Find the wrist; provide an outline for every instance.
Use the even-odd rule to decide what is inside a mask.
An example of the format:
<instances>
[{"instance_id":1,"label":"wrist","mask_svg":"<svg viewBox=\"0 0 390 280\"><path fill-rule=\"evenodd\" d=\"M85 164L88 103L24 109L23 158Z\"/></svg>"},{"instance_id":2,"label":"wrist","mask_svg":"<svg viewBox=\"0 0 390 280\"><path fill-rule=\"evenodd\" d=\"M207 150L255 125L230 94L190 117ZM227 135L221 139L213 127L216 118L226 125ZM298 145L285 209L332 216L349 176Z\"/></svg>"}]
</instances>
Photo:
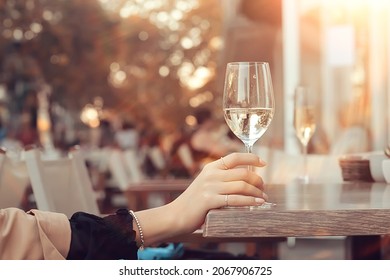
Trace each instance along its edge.
<instances>
[{"instance_id":1,"label":"wrist","mask_svg":"<svg viewBox=\"0 0 390 280\"><path fill-rule=\"evenodd\" d=\"M137 231L136 232L136 241L138 245L139 243L139 249L143 250L145 245L143 230L140 222L136 214L131 210L129 210L129 214L133 217L133 230Z\"/></svg>"},{"instance_id":2,"label":"wrist","mask_svg":"<svg viewBox=\"0 0 390 280\"><path fill-rule=\"evenodd\" d=\"M184 232L184 228L183 223L180 218L181 215L177 215L177 213L181 213L172 207L172 204L168 204L163 206L155 208L139 211L135 213L142 228L143 237L145 246L148 246L160 243L173 237L181 234ZM140 234L136 224L134 220L134 229L137 230L137 238L138 244L141 244Z\"/></svg>"}]
</instances>

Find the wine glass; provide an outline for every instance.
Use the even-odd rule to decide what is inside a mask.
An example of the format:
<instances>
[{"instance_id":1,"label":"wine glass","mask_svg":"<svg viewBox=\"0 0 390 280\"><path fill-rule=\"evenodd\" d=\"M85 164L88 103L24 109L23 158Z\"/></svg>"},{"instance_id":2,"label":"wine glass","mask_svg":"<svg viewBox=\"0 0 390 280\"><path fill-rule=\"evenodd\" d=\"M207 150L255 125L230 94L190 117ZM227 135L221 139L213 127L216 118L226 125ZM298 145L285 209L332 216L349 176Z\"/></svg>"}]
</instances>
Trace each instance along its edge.
<instances>
[{"instance_id":1,"label":"wine glass","mask_svg":"<svg viewBox=\"0 0 390 280\"><path fill-rule=\"evenodd\" d=\"M297 178L306 183L309 181L309 177L307 167L307 148L308 144L314 133L316 128L315 107L314 101L314 97L312 93L308 87L298 86L295 91L294 98L294 126L297 137L302 145L303 161L303 174Z\"/></svg>"},{"instance_id":2,"label":"wine glass","mask_svg":"<svg viewBox=\"0 0 390 280\"><path fill-rule=\"evenodd\" d=\"M266 131L270 124L274 114L274 98L273 89L269 65L267 62L232 62L227 64L224 88L223 101L224 118L228 126L231 130L244 144L247 152L251 153L254 144ZM264 203L263 207L272 206L274 203ZM252 170L254 166L247 166Z\"/></svg>"}]
</instances>

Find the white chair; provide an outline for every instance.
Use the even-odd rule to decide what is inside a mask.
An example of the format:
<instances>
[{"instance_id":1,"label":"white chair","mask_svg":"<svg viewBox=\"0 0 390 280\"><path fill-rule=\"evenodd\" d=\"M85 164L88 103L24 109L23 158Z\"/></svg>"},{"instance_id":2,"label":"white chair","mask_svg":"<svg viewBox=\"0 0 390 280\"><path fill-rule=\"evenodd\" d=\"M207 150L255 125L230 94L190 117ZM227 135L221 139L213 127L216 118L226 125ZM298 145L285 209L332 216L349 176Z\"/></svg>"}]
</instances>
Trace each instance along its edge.
<instances>
[{"instance_id":1,"label":"white chair","mask_svg":"<svg viewBox=\"0 0 390 280\"><path fill-rule=\"evenodd\" d=\"M48 211L64 213L69 217L74 213L78 211L83 211L93 214L100 215L100 213L96 198L84 159L80 153L80 151L75 149L68 153L68 157L63 157L56 159L48 159L46 160L42 158L42 152L37 148L25 150L25 160L34 195L38 209Z\"/></svg>"},{"instance_id":2,"label":"white chair","mask_svg":"<svg viewBox=\"0 0 390 280\"><path fill-rule=\"evenodd\" d=\"M142 194L136 192L132 193L131 190L138 187L152 184L156 184L158 185L166 179L149 179L145 177L139 165L139 160L134 150L127 150L123 151L119 149L116 149L111 152L109 159L109 170L120 192L113 192L111 195L111 204L115 206L118 205L129 205L133 207L137 202ZM142 200L147 207L157 207L166 204L167 201L165 193L151 192ZM126 191L126 197L122 195Z\"/></svg>"},{"instance_id":3,"label":"white chair","mask_svg":"<svg viewBox=\"0 0 390 280\"><path fill-rule=\"evenodd\" d=\"M140 162L135 149L128 149L124 150L123 154L125 165L128 171L130 178L129 178L131 182L138 183L145 179L142 170L140 166Z\"/></svg>"},{"instance_id":4,"label":"white chair","mask_svg":"<svg viewBox=\"0 0 390 280\"><path fill-rule=\"evenodd\" d=\"M18 155L13 156L4 149L0 149L0 208L5 208L12 207L23 208L22 202L29 184L29 179L25 164Z\"/></svg>"},{"instance_id":5,"label":"white chair","mask_svg":"<svg viewBox=\"0 0 390 280\"><path fill-rule=\"evenodd\" d=\"M136 195L132 195L128 194L126 198L123 193L131 188L131 184L137 184L141 182L145 179L141 169L139 165L139 161L136 155L134 150L130 150L123 151L120 149L115 149L111 151L108 161L108 164L110 172L112 176L112 180L108 182L108 186L115 187L109 192L105 194L109 196L110 205L116 207L126 205L133 205L137 203L133 202L138 199ZM119 193L115 188L116 186L119 190Z\"/></svg>"},{"instance_id":6,"label":"white chair","mask_svg":"<svg viewBox=\"0 0 390 280\"><path fill-rule=\"evenodd\" d=\"M149 147L147 150L147 154L155 167L158 171L159 172L163 172L163 171L166 167L166 160L163 152L160 147L156 146L152 146L154 147Z\"/></svg>"},{"instance_id":7,"label":"white chair","mask_svg":"<svg viewBox=\"0 0 390 280\"><path fill-rule=\"evenodd\" d=\"M139 164L139 160L137 157L136 151L131 149L125 150L115 149L111 151L109 157L108 164L110 172L111 173L118 188L122 191L126 191L131 183L139 183L145 179L141 168Z\"/></svg>"},{"instance_id":8,"label":"white chair","mask_svg":"<svg viewBox=\"0 0 390 280\"><path fill-rule=\"evenodd\" d=\"M128 171L126 167L125 159L121 150L117 149L111 151L108 161L108 168L113 178L114 182L113 182L121 191L125 191L128 187L131 180L130 181L130 176Z\"/></svg>"},{"instance_id":9,"label":"white chair","mask_svg":"<svg viewBox=\"0 0 390 280\"><path fill-rule=\"evenodd\" d=\"M95 214L101 214L99 208L97 201L97 193L94 191L92 182L87 168L85 159L80 151L76 148L71 149L68 155L72 162L73 170L78 177L80 185L80 189L82 193L82 196L87 207L87 212Z\"/></svg>"},{"instance_id":10,"label":"white chair","mask_svg":"<svg viewBox=\"0 0 390 280\"><path fill-rule=\"evenodd\" d=\"M180 145L177 152L180 159L182 163L189 173L189 174L193 175L194 170L196 170L195 163L192 152L188 144L186 143L184 143Z\"/></svg>"}]
</instances>

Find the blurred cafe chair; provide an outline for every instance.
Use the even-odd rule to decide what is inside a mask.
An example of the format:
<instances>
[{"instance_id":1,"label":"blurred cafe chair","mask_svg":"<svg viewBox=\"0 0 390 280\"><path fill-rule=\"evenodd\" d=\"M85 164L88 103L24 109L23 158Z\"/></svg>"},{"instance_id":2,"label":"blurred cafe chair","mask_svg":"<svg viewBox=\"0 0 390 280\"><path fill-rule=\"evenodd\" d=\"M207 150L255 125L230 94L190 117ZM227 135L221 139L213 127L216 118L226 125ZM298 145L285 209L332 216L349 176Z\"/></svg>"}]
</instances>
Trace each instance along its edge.
<instances>
[{"instance_id":1,"label":"blurred cafe chair","mask_svg":"<svg viewBox=\"0 0 390 280\"><path fill-rule=\"evenodd\" d=\"M147 156L150 160L153 166L156 170L152 173L156 173L150 175L158 177L160 176L164 176L164 175L167 165L166 159L164 153L161 148L162 147L156 146L151 146L146 149L146 154Z\"/></svg>"},{"instance_id":2,"label":"blurred cafe chair","mask_svg":"<svg viewBox=\"0 0 390 280\"><path fill-rule=\"evenodd\" d=\"M114 181L110 183L111 187L112 187L116 186L120 191L124 191L128 188L129 184L131 181L131 176L128 171L126 167L125 158L121 149L115 149L111 151L111 152L108 159L108 169L110 172L113 180Z\"/></svg>"},{"instance_id":3,"label":"blurred cafe chair","mask_svg":"<svg viewBox=\"0 0 390 280\"><path fill-rule=\"evenodd\" d=\"M21 157L20 153L14 153L11 151L1 148L0 151L0 208L16 207L27 210L28 205L26 197L29 184L29 179L25 164Z\"/></svg>"},{"instance_id":4,"label":"blurred cafe chair","mask_svg":"<svg viewBox=\"0 0 390 280\"><path fill-rule=\"evenodd\" d=\"M142 196L144 194L133 194L127 191L133 186L150 179L145 178L141 168L136 154L134 150L126 150L116 149L111 152L109 160L109 169L113 179L106 190L107 199L109 200L112 207L126 206L130 205L134 208L138 204L138 200L142 200L141 205L146 204L150 206L158 206L164 204L164 198L155 193L148 195L148 197ZM127 192L126 196L122 196L124 192ZM116 184L117 188L114 188Z\"/></svg>"},{"instance_id":5,"label":"blurred cafe chair","mask_svg":"<svg viewBox=\"0 0 390 280\"><path fill-rule=\"evenodd\" d=\"M134 149L127 149L123 151L124 164L128 173L129 177L129 181L137 183L143 180L144 180L144 176L142 170L140 166L140 162L137 156L137 151Z\"/></svg>"},{"instance_id":6,"label":"blurred cafe chair","mask_svg":"<svg viewBox=\"0 0 390 280\"><path fill-rule=\"evenodd\" d=\"M113 182L117 184L117 188L114 186L110 186L105 190L111 190L106 193L106 197L111 201L111 205L115 207L122 206L130 207L137 210L160 206L168 203L189 184L188 180L183 179L165 178L150 178L145 176L140 166L136 153L131 150L122 151L120 148L112 151L109 160L109 169L113 178Z\"/></svg>"},{"instance_id":7,"label":"blurred cafe chair","mask_svg":"<svg viewBox=\"0 0 390 280\"><path fill-rule=\"evenodd\" d=\"M105 206L111 208L126 207L129 205L128 199L122 194L128 190L129 186L134 183L138 183L144 180L144 176L139 163L135 150L131 149L126 150L118 149L112 149L108 159L108 169L111 175L111 179L106 181L105 192ZM132 202L137 198L134 196L131 200ZM129 204L135 204L134 202Z\"/></svg>"},{"instance_id":8,"label":"blurred cafe chair","mask_svg":"<svg viewBox=\"0 0 390 280\"><path fill-rule=\"evenodd\" d=\"M88 172L87 167L80 151L76 147L69 151L67 156L56 159L43 159L42 152L39 148L27 147L25 151L25 160L38 210L50 211L63 213L69 217L74 213L78 211L84 211L93 214L100 215L100 212L97 201Z\"/></svg>"}]
</instances>

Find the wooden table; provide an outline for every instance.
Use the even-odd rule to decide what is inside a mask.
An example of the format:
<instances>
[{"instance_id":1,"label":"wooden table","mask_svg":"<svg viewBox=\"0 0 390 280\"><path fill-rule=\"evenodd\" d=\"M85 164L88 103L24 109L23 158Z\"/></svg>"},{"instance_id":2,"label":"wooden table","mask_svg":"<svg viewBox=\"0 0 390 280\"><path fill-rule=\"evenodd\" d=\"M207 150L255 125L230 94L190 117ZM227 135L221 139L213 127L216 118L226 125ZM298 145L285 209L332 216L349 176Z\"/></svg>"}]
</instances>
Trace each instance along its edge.
<instances>
[{"instance_id":1,"label":"wooden table","mask_svg":"<svg viewBox=\"0 0 390 280\"><path fill-rule=\"evenodd\" d=\"M127 200L129 208L139 210L145 209L149 206L147 204L148 196L153 193L159 193L164 195L166 204L173 200L176 196L180 194L191 184L192 180L186 179L154 179L152 180L147 180L137 183L132 183L124 193ZM268 259L269 258L273 259L277 258L277 244L278 244L286 239L277 237L273 238L262 238L244 237L238 239L234 236L219 238L220 237L212 238L203 238L202 234L203 230L200 229L191 234L176 237L173 239L167 241L175 242L194 243L198 244L213 243L240 242L251 244L258 244L257 252L252 248L253 246L247 246L247 254L252 255L256 253L260 258Z\"/></svg>"},{"instance_id":2,"label":"wooden table","mask_svg":"<svg viewBox=\"0 0 390 280\"><path fill-rule=\"evenodd\" d=\"M297 237L348 236L349 252L347 258L358 259L374 259L381 258L381 236L390 234L390 184L378 183L364 183L360 182L337 184L301 184L296 182L285 185L269 185L265 187L271 202L275 202L276 206L268 209L244 207L240 208L227 208L212 210L207 215L203 234L205 238L247 237Z\"/></svg>"}]
</instances>

